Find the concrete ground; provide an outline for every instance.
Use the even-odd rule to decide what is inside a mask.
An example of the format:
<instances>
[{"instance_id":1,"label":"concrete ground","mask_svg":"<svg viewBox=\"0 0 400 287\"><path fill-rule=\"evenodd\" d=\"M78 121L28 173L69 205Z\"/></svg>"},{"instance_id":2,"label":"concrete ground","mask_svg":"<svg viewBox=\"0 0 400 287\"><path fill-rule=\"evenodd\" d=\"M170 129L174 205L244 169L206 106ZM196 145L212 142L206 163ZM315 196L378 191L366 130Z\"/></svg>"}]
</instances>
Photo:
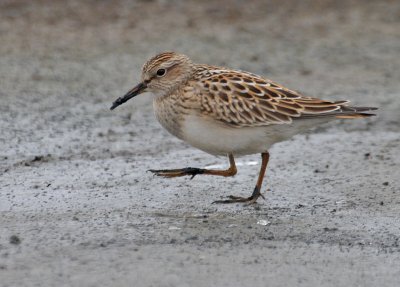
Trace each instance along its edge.
<instances>
[{"instance_id":1,"label":"concrete ground","mask_svg":"<svg viewBox=\"0 0 400 287\"><path fill-rule=\"evenodd\" d=\"M0 286L400 286L400 184L400 112L400 5L397 1L86 1L5 1L0 6ZM141 65L150 56L165 49L185 53L198 62L228 66L258 73L306 94L331 100L350 99L355 105L380 107L378 117L365 120L339 121L274 146L270 151L272 157L265 181L266 199L253 206L210 204L229 194L249 195L258 174L259 154L238 159L239 173L233 178L196 177L192 180L181 178L169 180L155 177L145 171L151 168L172 168L189 166L226 165L226 159L213 157L192 148L174 138L161 128L153 117L150 94L138 97L114 111L109 111L111 102L129 90L139 79Z\"/></svg>"}]
</instances>

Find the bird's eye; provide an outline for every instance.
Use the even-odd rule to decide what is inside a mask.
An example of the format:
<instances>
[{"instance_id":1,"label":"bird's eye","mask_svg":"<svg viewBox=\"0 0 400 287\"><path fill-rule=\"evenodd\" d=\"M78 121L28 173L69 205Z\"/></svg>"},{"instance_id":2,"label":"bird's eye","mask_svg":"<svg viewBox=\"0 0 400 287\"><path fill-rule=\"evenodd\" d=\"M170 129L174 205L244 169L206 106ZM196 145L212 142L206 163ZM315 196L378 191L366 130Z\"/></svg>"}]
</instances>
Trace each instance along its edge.
<instances>
[{"instance_id":1,"label":"bird's eye","mask_svg":"<svg viewBox=\"0 0 400 287\"><path fill-rule=\"evenodd\" d=\"M166 70L164 69L158 69L156 73L158 77L161 77L165 75L166 74Z\"/></svg>"}]
</instances>

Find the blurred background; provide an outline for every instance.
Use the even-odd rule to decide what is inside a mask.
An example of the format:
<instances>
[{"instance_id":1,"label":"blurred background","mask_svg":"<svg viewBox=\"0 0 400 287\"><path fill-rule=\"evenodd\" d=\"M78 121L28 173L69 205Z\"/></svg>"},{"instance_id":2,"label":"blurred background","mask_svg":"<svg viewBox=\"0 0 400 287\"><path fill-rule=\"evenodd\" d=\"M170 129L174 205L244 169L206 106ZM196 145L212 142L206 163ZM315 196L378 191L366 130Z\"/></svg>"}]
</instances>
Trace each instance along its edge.
<instances>
[{"instance_id":1,"label":"blurred background","mask_svg":"<svg viewBox=\"0 0 400 287\"><path fill-rule=\"evenodd\" d=\"M5 0L0 2L1 68L0 76L1 86L0 94L3 134L18 130L18 134L3 135L3 142L11 136L13 146L26 133L45 129L47 133L66 121L79 126L84 118L92 126L97 124L88 116L87 109L93 114L102 113L101 117L111 117L106 109L113 100L123 94L137 82L142 64L151 56L159 52L169 50L185 53L198 62L231 67L246 70L266 76L291 88L313 96L330 99L350 99L357 105L371 105L383 107L380 112L379 128L397 129L400 116L398 112L399 99L400 7L399 1L164 1L17 1ZM143 97L135 104L142 105L151 113L151 108ZM111 116L125 115L129 108L124 108ZM29 128L24 122L30 122Z\"/></svg>"},{"instance_id":2,"label":"blurred background","mask_svg":"<svg viewBox=\"0 0 400 287\"><path fill-rule=\"evenodd\" d=\"M204 1L40 1L5 0L0 2L0 55L1 107L2 145L15 147L28 136L31 142L42 140L49 144L45 149L55 149L46 136L64 126L63 133L69 130L67 125L74 127L83 125L92 129L104 127L104 120L118 124L137 107L151 114L150 97L142 97L129 107L124 106L115 113L106 111L111 102L136 84L143 64L149 57L159 52L170 50L188 54L196 62L225 66L246 70L268 77L290 88L312 96L329 99L349 99L356 105L380 106L379 119L373 126L380 129L397 130L400 117L399 109L400 49L400 5L398 1ZM84 128L82 132L90 136L91 131ZM20 152L31 153L26 148ZM364 124L357 121L357 128Z\"/></svg>"},{"instance_id":3,"label":"blurred background","mask_svg":"<svg viewBox=\"0 0 400 287\"><path fill-rule=\"evenodd\" d=\"M42 287L40 273L55 281L67 278L75 283L90 282L123 285L124 278L141 279L154 286L194 286L178 284L182 265L195 267L184 274L193 281L212 286L212 278L220 278L219 285L234 286L240 281L263 287L262 278L281 286L297 285L301 282L324 287L322 275L327 269L332 282L342 281L343 286L390 284L398 280L398 255L389 250L399 250L397 221L398 215L398 184L400 129L400 0L372 1L351 0L259 1L156 1L99 1L1 0L0 8L0 227L6 227L0 233L0 269L10 286L34 278ZM216 206L209 203L230 192L248 194L258 171L256 166L241 168L238 176L231 180L197 177L192 181L182 179L167 181L154 178L144 172L150 168L172 168L224 163L225 159L216 159L191 148L166 133L153 118L150 94L145 94L113 111L109 110L111 103L138 82L142 65L151 56L167 50L188 54L195 62L246 70L264 76L307 95L330 100L349 99L355 106L379 106L378 117L372 119L337 122L313 134L274 146L266 183L269 189L267 199L257 209L239 206ZM266 227L255 224L259 218L271 221L266 235ZM20 237L22 242L17 249L18 240L8 240L13 235ZM338 251L337 246L350 246L350 251ZM355 250L353 246L368 246L367 251ZM219 251L225 255L217 260L213 255ZM254 248L244 250L249 241ZM246 267L239 262L254 262Z\"/></svg>"}]
</instances>

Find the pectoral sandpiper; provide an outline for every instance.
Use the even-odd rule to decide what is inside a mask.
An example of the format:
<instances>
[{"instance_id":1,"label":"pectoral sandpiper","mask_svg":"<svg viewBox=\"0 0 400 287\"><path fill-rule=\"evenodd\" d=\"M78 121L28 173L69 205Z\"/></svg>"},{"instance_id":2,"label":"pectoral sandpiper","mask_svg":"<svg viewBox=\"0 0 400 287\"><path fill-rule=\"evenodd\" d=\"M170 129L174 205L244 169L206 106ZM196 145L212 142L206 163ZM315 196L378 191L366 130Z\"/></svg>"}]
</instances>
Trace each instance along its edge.
<instances>
[{"instance_id":1,"label":"pectoral sandpiper","mask_svg":"<svg viewBox=\"0 0 400 287\"><path fill-rule=\"evenodd\" d=\"M226 170L216 170L193 168L150 170L154 175L170 178L174 177L203 175L234 176L237 172L234 157L244 155L260 153L262 158L261 167L256 185L250 197L229 196L227 200L218 200L214 203L224 203L243 202L254 203L261 195L261 187L269 158L268 150L274 143L286 140L294 135L305 131L317 125L336 119L349 119L369 117L375 115L367 112L377 109L372 107L350 107L348 101L327 101L302 95L263 77L247 72L220 67L193 63L187 56L171 52L166 52L157 55L146 62L142 69L141 82L132 89L124 96L116 100L111 107L112 110L134 97L145 92L153 92L156 96L153 102L156 117L161 125L173 135L195 147L210 154L228 156L230 167Z\"/></svg>"}]
</instances>

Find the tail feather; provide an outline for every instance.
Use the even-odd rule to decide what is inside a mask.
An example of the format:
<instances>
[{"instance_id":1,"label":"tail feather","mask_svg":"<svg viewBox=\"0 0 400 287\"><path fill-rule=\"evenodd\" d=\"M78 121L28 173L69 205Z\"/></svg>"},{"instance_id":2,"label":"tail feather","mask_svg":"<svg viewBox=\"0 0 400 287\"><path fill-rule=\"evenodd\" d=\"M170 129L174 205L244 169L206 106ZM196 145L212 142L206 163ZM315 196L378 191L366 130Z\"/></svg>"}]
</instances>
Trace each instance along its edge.
<instances>
[{"instance_id":1,"label":"tail feather","mask_svg":"<svg viewBox=\"0 0 400 287\"><path fill-rule=\"evenodd\" d=\"M377 114L373 113L369 113L367 112L373 111L379 109L375 107L358 107L346 106L344 102L343 105L339 104L339 109L338 109L334 111L324 113L309 115L303 114L301 118L314 118L329 117L333 117L341 119L347 119L364 118L374 116Z\"/></svg>"},{"instance_id":2,"label":"tail feather","mask_svg":"<svg viewBox=\"0 0 400 287\"><path fill-rule=\"evenodd\" d=\"M379 109L375 107L357 107L341 106L341 111L346 112L350 111L353 112L361 112L377 110Z\"/></svg>"},{"instance_id":3,"label":"tail feather","mask_svg":"<svg viewBox=\"0 0 400 287\"><path fill-rule=\"evenodd\" d=\"M377 114L361 113L355 113L353 114L349 114L337 115L334 117L341 119L347 119L364 118L374 116Z\"/></svg>"},{"instance_id":4,"label":"tail feather","mask_svg":"<svg viewBox=\"0 0 400 287\"><path fill-rule=\"evenodd\" d=\"M341 106L340 112L341 113L334 116L337 118L345 119L362 118L374 116L377 114L371 113L365 113L367 112L376 110L379 108L373 107L357 107Z\"/></svg>"}]
</instances>

